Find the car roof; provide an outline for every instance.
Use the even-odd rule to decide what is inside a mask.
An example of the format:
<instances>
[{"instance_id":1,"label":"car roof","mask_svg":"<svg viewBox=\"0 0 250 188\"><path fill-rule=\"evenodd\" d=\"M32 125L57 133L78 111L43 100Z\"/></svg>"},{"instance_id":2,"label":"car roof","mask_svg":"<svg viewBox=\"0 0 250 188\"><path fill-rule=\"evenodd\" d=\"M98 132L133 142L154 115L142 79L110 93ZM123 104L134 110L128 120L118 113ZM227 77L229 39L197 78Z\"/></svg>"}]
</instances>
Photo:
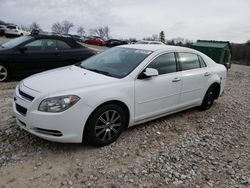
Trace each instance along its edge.
<instances>
[{"instance_id":1,"label":"car roof","mask_svg":"<svg viewBox=\"0 0 250 188\"><path fill-rule=\"evenodd\" d=\"M158 45L160 44L154 45L155 44L150 45L144 44L133 44L131 45L127 45L117 46L121 48L122 48L126 47L124 48L130 48L143 50L156 51L160 50L173 51L179 51L179 50L192 52L196 52L197 51L190 48L183 47L177 46L167 45L163 44L165 45Z\"/></svg>"},{"instance_id":2,"label":"car roof","mask_svg":"<svg viewBox=\"0 0 250 188\"><path fill-rule=\"evenodd\" d=\"M61 40L65 42L71 46L72 47L76 48L83 47L83 46L78 43L73 39L70 37L58 35L44 35L38 34L40 35L30 35L36 39L54 39Z\"/></svg>"}]
</instances>

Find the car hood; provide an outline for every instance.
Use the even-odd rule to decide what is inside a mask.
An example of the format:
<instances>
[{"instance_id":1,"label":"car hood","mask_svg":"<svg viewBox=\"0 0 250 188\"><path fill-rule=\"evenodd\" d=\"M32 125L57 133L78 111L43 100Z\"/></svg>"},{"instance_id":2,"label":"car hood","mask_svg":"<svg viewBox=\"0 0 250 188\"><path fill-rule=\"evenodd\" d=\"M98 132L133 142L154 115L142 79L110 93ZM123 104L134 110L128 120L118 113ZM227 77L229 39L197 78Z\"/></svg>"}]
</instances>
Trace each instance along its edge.
<instances>
[{"instance_id":1,"label":"car hood","mask_svg":"<svg viewBox=\"0 0 250 188\"><path fill-rule=\"evenodd\" d=\"M51 93L70 90L75 89L91 86L99 85L101 84L110 83L118 80L119 79L115 78L96 73L76 66L67 66L69 67L65 67L52 70L37 74L27 78L23 81L23 85L27 87L40 93Z\"/></svg>"}]
</instances>

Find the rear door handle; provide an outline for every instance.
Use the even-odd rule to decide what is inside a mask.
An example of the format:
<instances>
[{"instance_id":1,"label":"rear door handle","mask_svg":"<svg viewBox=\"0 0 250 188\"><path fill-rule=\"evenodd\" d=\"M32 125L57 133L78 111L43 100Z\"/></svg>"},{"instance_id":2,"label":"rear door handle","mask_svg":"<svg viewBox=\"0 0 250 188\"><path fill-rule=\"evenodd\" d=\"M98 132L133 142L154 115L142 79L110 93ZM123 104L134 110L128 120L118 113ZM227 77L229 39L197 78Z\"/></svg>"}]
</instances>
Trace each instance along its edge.
<instances>
[{"instance_id":1,"label":"rear door handle","mask_svg":"<svg viewBox=\"0 0 250 188\"><path fill-rule=\"evenodd\" d=\"M181 79L177 77L173 79L172 82L179 82Z\"/></svg>"},{"instance_id":2,"label":"rear door handle","mask_svg":"<svg viewBox=\"0 0 250 188\"><path fill-rule=\"evenodd\" d=\"M210 74L211 73L207 72L203 75L205 76L209 76Z\"/></svg>"}]
</instances>

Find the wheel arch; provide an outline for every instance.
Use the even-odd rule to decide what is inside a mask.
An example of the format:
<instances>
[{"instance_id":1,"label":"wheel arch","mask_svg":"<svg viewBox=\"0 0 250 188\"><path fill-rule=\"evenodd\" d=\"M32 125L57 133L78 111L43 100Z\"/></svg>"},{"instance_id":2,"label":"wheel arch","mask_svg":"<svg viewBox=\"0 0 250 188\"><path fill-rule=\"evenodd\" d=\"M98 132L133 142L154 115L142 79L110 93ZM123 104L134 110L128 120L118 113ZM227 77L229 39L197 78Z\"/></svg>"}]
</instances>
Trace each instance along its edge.
<instances>
[{"instance_id":1,"label":"wheel arch","mask_svg":"<svg viewBox=\"0 0 250 188\"><path fill-rule=\"evenodd\" d=\"M4 66L6 66L6 67L8 70L10 77L12 77L12 71L10 65L6 62L5 62L0 59L0 64Z\"/></svg>"},{"instance_id":2,"label":"wheel arch","mask_svg":"<svg viewBox=\"0 0 250 188\"><path fill-rule=\"evenodd\" d=\"M219 99L218 98L220 94L221 87L220 83L216 82L215 82L211 84L208 89L213 88L214 88L215 94L215 99Z\"/></svg>"},{"instance_id":3,"label":"wheel arch","mask_svg":"<svg viewBox=\"0 0 250 188\"><path fill-rule=\"evenodd\" d=\"M130 110L129 109L127 105L123 102L119 100L111 100L104 102L100 104L92 111L87 119L86 123L87 125L90 119L97 109L98 109L103 106L110 104L115 104L122 108L124 111L126 115L126 123L125 128L127 128L129 124L131 116ZM85 137L86 131L86 124L84 127L83 134L83 138Z\"/></svg>"}]
</instances>

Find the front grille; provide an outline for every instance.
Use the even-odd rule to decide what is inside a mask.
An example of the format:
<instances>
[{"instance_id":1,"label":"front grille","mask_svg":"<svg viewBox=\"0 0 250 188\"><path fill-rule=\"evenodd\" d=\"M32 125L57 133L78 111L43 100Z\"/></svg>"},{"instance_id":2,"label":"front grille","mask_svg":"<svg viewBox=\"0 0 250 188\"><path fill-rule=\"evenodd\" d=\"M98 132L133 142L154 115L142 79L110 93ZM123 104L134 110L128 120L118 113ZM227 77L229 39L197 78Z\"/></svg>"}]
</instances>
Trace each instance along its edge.
<instances>
[{"instance_id":1,"label":"front grille","mask_svg":"<svg viewBox=\"0 0 250 188\"><path fill-rule=\"evenodd\" d=\"M30 101L33 101L34 99L34 97L29 95L25 93L19 89L20 90L18 90L20 95L24 98Z\"/></svg>"},{"instance_id":2,"label":"front grille","mask_svg":"<svg viewBox=\"0 0 250 188\"><path fill-rule=\"evenodd\" d=\"M59 131L55 130L51 130L39 128L34 128L35 131L39 133L49 135L56 136L60 137L58 136L62 136L62 133Z\"/></svg>"},{"instance_id":3,"label":"front grille","mask_svg":"<svg viewBox=\"0 0 250 188\"><path fill-rule=\"evenodd\" d=\"M16 105L16 110L21 114L25 116L26 116L27 110L27 109L17 104Z\"/></svg>"}]
</instances>

